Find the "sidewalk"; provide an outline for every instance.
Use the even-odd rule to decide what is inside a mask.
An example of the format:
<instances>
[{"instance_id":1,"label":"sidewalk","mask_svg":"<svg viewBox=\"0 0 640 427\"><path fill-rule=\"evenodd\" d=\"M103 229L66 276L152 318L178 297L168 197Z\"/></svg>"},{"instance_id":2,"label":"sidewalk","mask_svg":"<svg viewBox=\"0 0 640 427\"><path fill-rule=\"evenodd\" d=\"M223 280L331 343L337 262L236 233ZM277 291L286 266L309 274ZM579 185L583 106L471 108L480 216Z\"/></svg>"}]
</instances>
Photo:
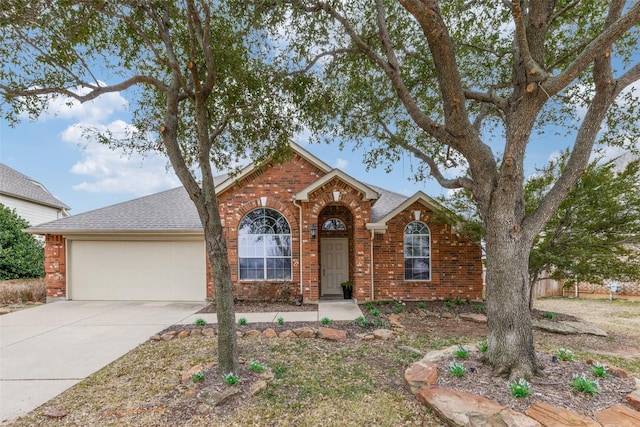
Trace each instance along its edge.
<instances>
[{"instance_id":1,"label":"sidewalk","mask_svg":"<svg viewBox=\"0 0 640 427\"><path fill-rule=\"evenodd\" d=\"M235 313L236 320L242 318L246 319L247 323L262 323L277 322L278 317L282 317L285 322L318 322L325 317L333 321L352 321L363 315L358 306L353 300L340 300L338 301L319 301L317 311L267 312ZM177 324L193 324L199 318L203 319L209 324L217 324L217 318L215 313L196 313L182 320Z\"/></svg>"}]
</instances>

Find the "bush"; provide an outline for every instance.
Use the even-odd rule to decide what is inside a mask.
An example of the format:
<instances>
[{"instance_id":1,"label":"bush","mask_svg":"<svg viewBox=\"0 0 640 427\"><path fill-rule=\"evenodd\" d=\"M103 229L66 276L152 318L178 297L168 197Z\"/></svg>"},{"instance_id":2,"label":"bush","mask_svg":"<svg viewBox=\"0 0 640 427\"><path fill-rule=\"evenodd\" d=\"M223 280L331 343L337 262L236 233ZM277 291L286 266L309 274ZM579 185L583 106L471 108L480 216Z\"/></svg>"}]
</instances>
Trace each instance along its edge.
<instances>
[{"instance_id":1,"label":"bush","mask_svg":"<svg viewBox=\"0 0 640 427\"><path fill-rule=\"evenodd\" d=\"M30 226L29 223L20 217L12 210L0 204L0 280L28 278L44 277L44 248L42 243L29 234L22 231Z\"/></svg>"},{"instance_id":2,"label":"bush","mask_svg":"<svg viewBox=\"0 0 640 427\"><path fill-rule=\"evenodd\" d=\"M23 280L13 280L2 282L0 282L0 305L19 304L23 304L27 302L46 302L46 293L44 284L42 280Z\"/></svg>"}]
</instances>

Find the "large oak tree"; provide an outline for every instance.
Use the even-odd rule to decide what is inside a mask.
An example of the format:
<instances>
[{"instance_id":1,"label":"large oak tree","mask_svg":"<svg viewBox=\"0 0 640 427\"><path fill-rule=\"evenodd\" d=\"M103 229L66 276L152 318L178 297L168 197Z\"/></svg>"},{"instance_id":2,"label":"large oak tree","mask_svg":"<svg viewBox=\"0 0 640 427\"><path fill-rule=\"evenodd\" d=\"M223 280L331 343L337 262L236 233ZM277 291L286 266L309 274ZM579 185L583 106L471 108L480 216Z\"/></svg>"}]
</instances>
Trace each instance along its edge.
<instances>
[{"instance_id":1,"label":"large oak tree","mask_svg":"<svg viewBox=\"0 0 640 427\"><path fill-rule=\"evenodd\" d=\"M302 75L291 77L270 60L272 45L234 2L196 0L164 1L129 0L115 1L85 0L6 0L0 11L0 93L3 97L2 111L7 120L14 122L27 113L35 120L55 96L84 103L111 92L123 92L132 104L132 125L125 134L101 133L89 135L118 149L145 151L155 150L165 154L196 207L203 226L207 253L213 272L218 322L218 362L221 373L238 372L238 362L232 289L226 244L221 224L214 182L214 169L222 170L247 157L255 161L287 155L290 139L305 121L293 106L300 100L313 102L312 98L299 96L310 80Z\"/></svg>"},{"instance_id":2,"label":"large oak tree","mask_svg":"<svg viewBox=\"0 0 640 427\"><path fill-rule=\"evenodd\" d=\"M331 137L342 137L344 144L369 145L369 163L393 165L407 152L420 159L415 168L418 180L430 176L446 189L466 189L471 193L486 229L486 294L489 332L486 358L496 374L515 378L532 376L538 369L528 306L529 285L528 265L532 244L584 171L596 142L628 146L637 140L638 100L629 89L640 77L638 34L640 2L617 0L505 0L501 1L373 0L336 1L282 0L259 2L273 20L283 20L289 29L288 56L312 73L318 73L335 92ZM527 212L524 194L525 158L531 149L545 149L545 132L561 133L571 150L566 165L534 210Z\"/></svg>"}]
</instances>

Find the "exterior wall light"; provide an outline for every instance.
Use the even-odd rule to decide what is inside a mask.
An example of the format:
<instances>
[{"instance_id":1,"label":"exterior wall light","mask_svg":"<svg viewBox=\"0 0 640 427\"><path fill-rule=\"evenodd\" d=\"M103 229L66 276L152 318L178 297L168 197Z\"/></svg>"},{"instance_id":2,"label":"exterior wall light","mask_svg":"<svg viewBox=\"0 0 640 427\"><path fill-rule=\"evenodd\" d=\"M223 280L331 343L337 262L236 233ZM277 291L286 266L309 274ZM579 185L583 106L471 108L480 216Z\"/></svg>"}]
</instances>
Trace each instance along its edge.
<instances>
[{"instance_id":1,"label":"exterior wall light","mask_svg":"<svg viewBox=\"0 0 640 427\"><path fill-rule=\"evenodd\" d=\"M316 224L311 224L310 229L311 238L314 239L316 238L317 228Z\"/></svg>"}]
</instances>

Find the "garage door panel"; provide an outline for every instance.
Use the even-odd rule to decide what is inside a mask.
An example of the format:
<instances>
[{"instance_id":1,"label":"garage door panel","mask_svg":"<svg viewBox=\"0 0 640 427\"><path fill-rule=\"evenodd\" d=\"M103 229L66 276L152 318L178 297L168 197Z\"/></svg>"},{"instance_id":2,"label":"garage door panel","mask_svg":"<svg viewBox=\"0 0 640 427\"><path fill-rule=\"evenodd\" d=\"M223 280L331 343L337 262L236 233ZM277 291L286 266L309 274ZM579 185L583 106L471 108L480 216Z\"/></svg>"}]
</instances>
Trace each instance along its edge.
<instances>
[{"instance_id":1,"label":"garage door panel","mask_svg":"<svg viewBox=\"0 0 640 427\"><path fill-rule=\"evenodd\" d=\"M205 255L204 242L184 241L72 241L70 247L69 268L69 290L70 298L78 300L145 300L196 301L205 299L206 289Z\"/></svg>"}]
</instances>

